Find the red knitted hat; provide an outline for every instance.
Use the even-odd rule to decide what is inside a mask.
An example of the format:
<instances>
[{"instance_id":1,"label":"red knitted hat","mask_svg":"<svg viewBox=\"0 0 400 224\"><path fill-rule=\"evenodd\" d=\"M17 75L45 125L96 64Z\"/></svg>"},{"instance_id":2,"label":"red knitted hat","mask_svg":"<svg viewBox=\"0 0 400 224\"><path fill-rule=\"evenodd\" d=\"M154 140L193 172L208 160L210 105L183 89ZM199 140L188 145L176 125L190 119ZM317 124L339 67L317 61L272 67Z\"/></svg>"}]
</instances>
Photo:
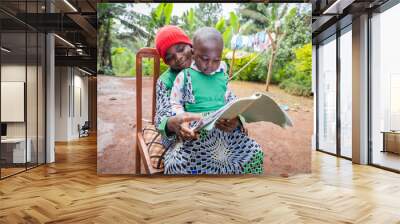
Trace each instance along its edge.
<instances>
[{"instance_id":1,"label":"red knitted hat","mask_svg":"<svg viewBox=\"0 0 400 224\"><path fill-rule=\"evenodd\" d=\"M169 25L162 27L157 33L155 38L155 42L156 48L161 57L166 64L165 58L167 50L172 46L179 43L185 43L191 45L192 45L190 38L185 34L183 30L176 26Z\"/></svg>"}]
</instances>

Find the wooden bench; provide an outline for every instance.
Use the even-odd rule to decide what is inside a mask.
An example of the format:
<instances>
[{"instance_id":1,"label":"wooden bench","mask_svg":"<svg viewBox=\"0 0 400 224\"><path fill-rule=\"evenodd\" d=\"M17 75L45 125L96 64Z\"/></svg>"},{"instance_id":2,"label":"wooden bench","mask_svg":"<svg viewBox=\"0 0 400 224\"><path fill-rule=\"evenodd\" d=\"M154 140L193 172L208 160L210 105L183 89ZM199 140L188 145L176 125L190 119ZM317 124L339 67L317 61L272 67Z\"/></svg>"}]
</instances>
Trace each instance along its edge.
<instances>
[{"instance_id":1,"label":"wooden bench","mask_svg":"<svg viewBox=\"0 0 400 224\"><path fill-rule=\"evenodd\" d=\"M135 154L136 158L136 174L141 174L141 161L143 161L143 164L146 174L154 174L163 172L163 170L154 168L151 164L150 160L149 151L142 134L143 127L142 126L143 117L142 110L142 80L143 76L142 71L142 62L143 58L154 58L154 69L152 91L152 105L151 124L154 124L155 111L156 107L156 86L157 80L160 75L160 57L156 49L152 48L141 48L136 55L136 110L137 114L136 123L136 150Z\"/></svg>"}]
</instances>

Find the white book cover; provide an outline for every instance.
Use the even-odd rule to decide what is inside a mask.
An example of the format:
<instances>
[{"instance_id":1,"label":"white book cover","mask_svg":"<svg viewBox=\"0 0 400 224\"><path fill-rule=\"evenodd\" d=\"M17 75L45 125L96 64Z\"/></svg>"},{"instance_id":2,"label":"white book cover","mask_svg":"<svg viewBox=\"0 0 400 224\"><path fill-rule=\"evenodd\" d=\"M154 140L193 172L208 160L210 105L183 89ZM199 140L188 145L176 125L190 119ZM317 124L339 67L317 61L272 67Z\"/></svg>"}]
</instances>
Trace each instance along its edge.
<instances>
[{"instance_id":1,"label":"white book cover","mask_svg":"<svg viewBox=\"0 0 400 224\"><path fill-rule=\"evenodd\" d=\"M231 119L236 117L240 115L244 118L247 123L262 121L271 122L275 124L284 128L288 126L294 126L291 120L285 111L270 97L265 94L261 93L256 93L251 96L237 99L227 104L223 107L205 117L194 125L194 131L198 131L204 128L210 131L214 126L215 122L220 118L227 119Z\"/></svg>"}]
</instances>

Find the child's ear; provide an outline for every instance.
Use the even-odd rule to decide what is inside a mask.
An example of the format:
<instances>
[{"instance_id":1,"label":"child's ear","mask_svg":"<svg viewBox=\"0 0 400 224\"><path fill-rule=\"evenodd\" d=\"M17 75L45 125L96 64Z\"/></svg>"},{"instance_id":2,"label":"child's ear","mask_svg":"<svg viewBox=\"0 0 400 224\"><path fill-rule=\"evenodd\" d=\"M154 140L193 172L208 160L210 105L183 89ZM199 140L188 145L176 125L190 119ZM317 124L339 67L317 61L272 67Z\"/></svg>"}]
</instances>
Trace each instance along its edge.
<instances>
[{"instance_id":1,"label":"child's ear","mask_svg":"<svg viewBox=\"0 0 400 224\"><path fill-rule=\"evenodd\" d=\"M194 52L193 47L191 47L191 53L193 57Z\"/></svg>"}]
</instances>

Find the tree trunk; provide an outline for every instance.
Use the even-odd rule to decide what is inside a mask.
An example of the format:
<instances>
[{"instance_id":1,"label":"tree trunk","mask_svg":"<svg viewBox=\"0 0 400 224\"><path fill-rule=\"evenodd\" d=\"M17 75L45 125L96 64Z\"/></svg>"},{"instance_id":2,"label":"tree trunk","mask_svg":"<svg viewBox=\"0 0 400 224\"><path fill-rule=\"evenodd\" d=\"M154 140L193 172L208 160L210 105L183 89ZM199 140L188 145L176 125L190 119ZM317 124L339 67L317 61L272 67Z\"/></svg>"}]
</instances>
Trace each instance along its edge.
<instances>
[{"instance_id":1,"label":"tree trunk","mask_svg":"<svg viewBox=\"0 0 400 224\"><path fill-rule=\"evenodd\" d=\"M103 53L102 58L101 67L108 67L112 69L111 50L111 40L110 36L111 28L111 19L108 19L105 29L105 32L104 41L102 53Z\"/></svg>"},{"instance_id":2,"label":"tree trunk","mask_svg":"<svg viewBox=\"0 0 400 224\"><path fill-rule=\"evenodd\" d=\"M266 31L270 41L271 49L271 57L269 62L267 74L266 81L266 89L267 93L269 89L269 84L272 73L272 70L274 61L277 48L277 46L276 48L277 42L274 42L278 40L278 36L275 37L275 41L272 37L271 33L268 30Z\"/></svg>"},{"instance_id":3,"label":"tree trunk","mask_svg":"<svg viewBox=\"0 0 400 224\"><path fill-rule=\"evenodd\" d=\"M275 57L276 53L274 49L272 49L271 57L269 63L267 74L266 81L266 90L268 93L269 89L269 85L272 74L272 70Z\"/></svg>"},{"instance_id":4,"label":"tree trunk","mask_svg":"<svg viewBox=\"0 0 400 224\"><path fill-rule=\"evenodd\" d=\"M233 69L235 60L235 55L236 49L234 49L232 55L232 60L231 65L229 71L229 78L231 78L233 73Z\"/></svg>"}]
</instances>

